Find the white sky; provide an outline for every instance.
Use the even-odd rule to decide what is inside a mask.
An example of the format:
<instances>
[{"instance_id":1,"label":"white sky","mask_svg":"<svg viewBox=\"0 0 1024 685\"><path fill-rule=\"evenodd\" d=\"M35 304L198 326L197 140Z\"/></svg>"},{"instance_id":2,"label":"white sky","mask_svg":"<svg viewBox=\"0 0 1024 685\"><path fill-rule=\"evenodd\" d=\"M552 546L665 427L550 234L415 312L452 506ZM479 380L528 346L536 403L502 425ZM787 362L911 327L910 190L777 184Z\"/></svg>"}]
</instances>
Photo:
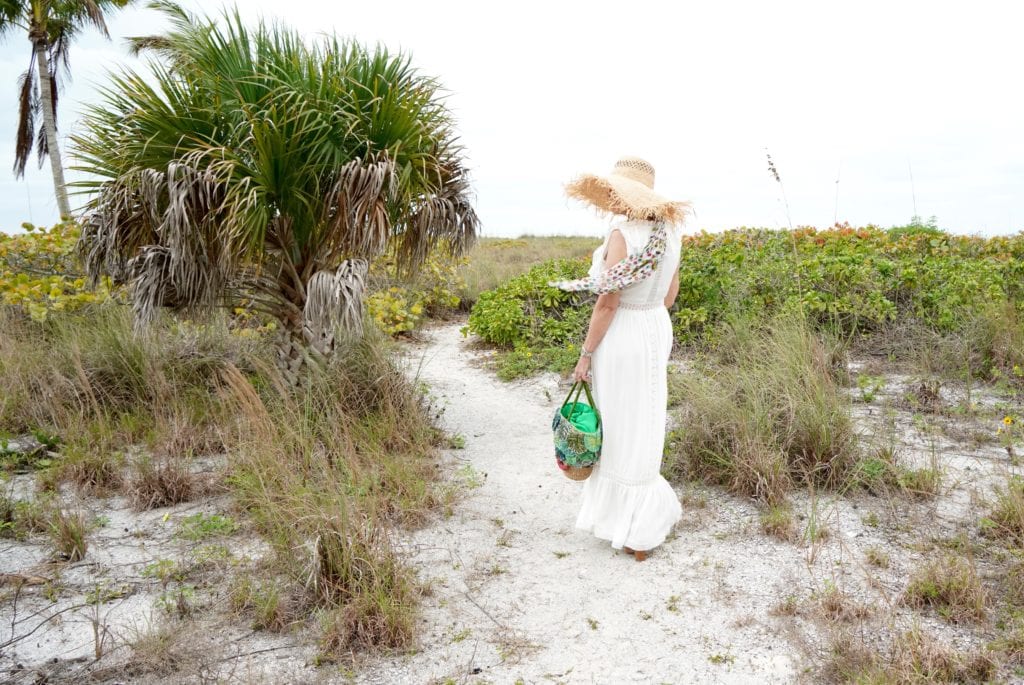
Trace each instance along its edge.
<instances>
[{"instance_id":1,"label":"white sky","mask_svg":"<svg viewBox=\"0 0 1024 685\"><path fill-rule=\"evenodd\" d=\"M694 202L698 215L691 227L715 230L743 225L776 227L788 224L779 189L766 170L765 147L771 152L785 185L793 224L831 225L835 211L838 173L838 220L886 226L905 223L915 211L958 233L1013 233L1024 228L1024 93L1022 87L1024 4L1017 2L914 2L902 0L844 2L693 2L521 0L517 3L417 1L239 0L243 16L277 18L311 37L329 31L411 52L414 64L446 85L474 175L484 235L602 233L603 221L562 195L562 184L581 171L607 172L618 155L641 155L656 165L659 192ZM24 219L43 225L57 218L48 165L39 172L32 161L27 181L14 181L12 171L17 77L30 59L27 39L12 33L0 47L0 84L6 84L0 125L0 230L15 230ZM63 133L73 127L83 104L92 101L106 69L127 61L124 36L160 32L163 18L151 10L133 9L111 18L109 44L90 31L72 49L73 76L59 108ZM219 13L219 3L185 0L186 7Z\"/></svg>"}]
</instances>

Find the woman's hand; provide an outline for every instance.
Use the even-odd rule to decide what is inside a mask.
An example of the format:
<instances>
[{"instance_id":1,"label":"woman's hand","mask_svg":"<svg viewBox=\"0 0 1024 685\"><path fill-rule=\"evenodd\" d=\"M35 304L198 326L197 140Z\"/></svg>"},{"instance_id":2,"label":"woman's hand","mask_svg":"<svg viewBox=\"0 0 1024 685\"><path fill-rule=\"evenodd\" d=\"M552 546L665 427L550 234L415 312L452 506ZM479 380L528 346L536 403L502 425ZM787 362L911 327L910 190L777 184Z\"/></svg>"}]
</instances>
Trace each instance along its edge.
<instances>
[{"instance_id":1,"label":"woman's hand","mask_svg":"<svg viewBox=\"0 0 1024 685\"><path fill-rule=\"evenodd\" d=\"M581 357L576 366L573 373L573 382L586 381L590 382L591 378L590 368L591 369L591 357Z\"/></svg>"}]
</instances>

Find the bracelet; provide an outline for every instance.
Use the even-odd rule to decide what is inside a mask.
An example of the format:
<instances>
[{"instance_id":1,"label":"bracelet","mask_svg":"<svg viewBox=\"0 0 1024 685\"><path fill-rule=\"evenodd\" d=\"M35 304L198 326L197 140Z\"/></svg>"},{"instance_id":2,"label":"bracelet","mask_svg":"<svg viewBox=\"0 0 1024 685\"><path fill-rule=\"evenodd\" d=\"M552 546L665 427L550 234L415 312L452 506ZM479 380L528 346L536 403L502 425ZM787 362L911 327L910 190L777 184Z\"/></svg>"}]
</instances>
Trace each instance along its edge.
<instances>
[{"instance_id":1,"label":"bracelet","mask_svg":"<svg viewBox=\"0 0 1024 685\"><path fill-rule=\"evenodd\" d=\"M581 344L581 358L588 358L588 359L592 357L593 353L592 351L587 351L585 347Z\"/></svg>"}]
</instances>

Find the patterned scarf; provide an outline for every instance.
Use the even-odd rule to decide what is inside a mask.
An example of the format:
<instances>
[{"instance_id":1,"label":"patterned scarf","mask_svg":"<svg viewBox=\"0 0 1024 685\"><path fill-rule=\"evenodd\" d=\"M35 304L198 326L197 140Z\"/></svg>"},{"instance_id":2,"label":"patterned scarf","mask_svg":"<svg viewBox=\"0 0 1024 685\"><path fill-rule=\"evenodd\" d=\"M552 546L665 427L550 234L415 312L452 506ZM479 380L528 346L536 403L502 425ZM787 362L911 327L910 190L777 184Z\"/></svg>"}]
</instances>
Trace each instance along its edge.
<instances>
[{"instance_id":1,"label":"patterned scarf","mask_svg":"<svg viewBox=\"0 0 1024 685\"><path fill-rule=\"evenodd\" d=\"M658 221L648 241L640 253L627 257L611 267L595 276L569 281L557 281L549 282L550 286L567 291L588 291L599 294L619 291L629 286L647 279L653 274L666 250L667 238L667 230L665 221Z\"/></svg>"}]
</instances>

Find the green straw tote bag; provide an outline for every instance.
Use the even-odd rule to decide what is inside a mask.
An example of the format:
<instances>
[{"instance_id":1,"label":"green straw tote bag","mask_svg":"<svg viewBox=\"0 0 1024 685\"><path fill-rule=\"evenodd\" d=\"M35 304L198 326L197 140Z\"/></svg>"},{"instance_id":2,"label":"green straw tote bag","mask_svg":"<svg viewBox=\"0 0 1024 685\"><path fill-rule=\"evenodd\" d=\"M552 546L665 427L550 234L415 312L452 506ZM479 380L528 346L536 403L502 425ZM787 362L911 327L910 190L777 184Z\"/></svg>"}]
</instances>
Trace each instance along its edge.
<instances>
[{"instance_id":1,"label":"green straw tote bag","mask_svg":"<svg viewBox=\"0 0 1024 685\"><path fill-rule=\"evenodd\" d=\"M600 414L595 405L588 383L581 381L574 384L553 419L553 428L556 461L559 468L565 476L573 480L581 481L588 478L599 458L602 444L602 431ZM587 403L580 402L580 392L585 392Z\"/></svg>"}]
</instances>

